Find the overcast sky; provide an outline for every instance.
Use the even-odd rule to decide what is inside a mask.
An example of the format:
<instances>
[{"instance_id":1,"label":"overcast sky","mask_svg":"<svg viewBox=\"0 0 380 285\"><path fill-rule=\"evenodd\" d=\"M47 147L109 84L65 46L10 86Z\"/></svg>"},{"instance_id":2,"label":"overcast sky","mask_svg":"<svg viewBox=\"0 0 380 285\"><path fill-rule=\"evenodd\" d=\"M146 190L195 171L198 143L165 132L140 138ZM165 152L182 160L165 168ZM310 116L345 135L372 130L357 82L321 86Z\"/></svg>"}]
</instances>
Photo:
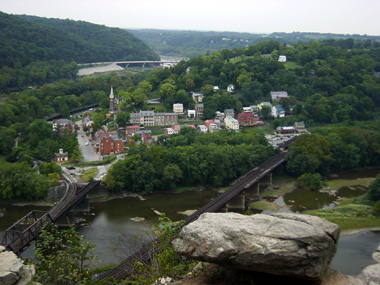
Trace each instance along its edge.
<instances>
[{"instance_id":1,"label":"overcast sky","mask_svg":"<svg viewBox=\"0 0 380 285\"><path fill-rule=\"evenodd\" d=\"M257 33L286 32L306 32L380 35L380 24L379 20L380 6L380 0L228 0L89 0L0 0L0 10L5 13L34 15L42 17L81 20L112 27L193 30L212 31L227 31Z\"/></svg>"}]
</instances>

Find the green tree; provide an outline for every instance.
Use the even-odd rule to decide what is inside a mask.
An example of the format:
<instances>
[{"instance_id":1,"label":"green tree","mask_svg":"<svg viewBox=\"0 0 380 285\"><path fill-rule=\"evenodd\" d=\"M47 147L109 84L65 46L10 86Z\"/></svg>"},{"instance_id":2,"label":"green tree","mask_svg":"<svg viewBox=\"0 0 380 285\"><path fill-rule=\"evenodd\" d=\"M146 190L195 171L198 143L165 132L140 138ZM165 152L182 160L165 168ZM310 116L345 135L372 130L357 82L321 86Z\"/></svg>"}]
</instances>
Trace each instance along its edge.
<instances>
[{"instance_id":1,"label":"green tree","mask_svg":"<svg viewBox=\"0 0 380 285\"><path fill-rule=\"evenodd\" d=\"M176 91L176 86L170 83L165 83L161 85L159 89L160 98L163 100L174 95Z\"/></svg>"},{"instance_id":2,"label":"green tree","mask_svg":"<svg viewBox=\"0 0 380 285\"><path fill-rule=\"evenodd\" d=\"M307 189L312 190L318 190L322 188L322 186L321 175L318 173L313 174L309 173L305 173L301 175L297 180L298 185Z\"/></svg>"},{"instance_id":3,"label":"green tree","mask_svg":"<svg viewBox=\"0 0 380 285\"><path fill-rule=\"evenodd\" d=\"M36 244L34 265L36 270L35 280L44 284L91 284L91 277L89 267L96 262L96 258L93 252L94 245L85 240L73 227L60 231L56 225L52 224L46 224L43 228Z\"/></svg>"},{"instance_id":4,"label":"green tree","mask_svg":"<svg viewBox=\"0 0 380 285\"><path fill-rule=\"evenodd\" d=\"M368 189L368 193L367 195L368 199L375 202L380 200L380 174L378 175L377 175L375 180L371 183Z\"/></svg>"}]
</instances>

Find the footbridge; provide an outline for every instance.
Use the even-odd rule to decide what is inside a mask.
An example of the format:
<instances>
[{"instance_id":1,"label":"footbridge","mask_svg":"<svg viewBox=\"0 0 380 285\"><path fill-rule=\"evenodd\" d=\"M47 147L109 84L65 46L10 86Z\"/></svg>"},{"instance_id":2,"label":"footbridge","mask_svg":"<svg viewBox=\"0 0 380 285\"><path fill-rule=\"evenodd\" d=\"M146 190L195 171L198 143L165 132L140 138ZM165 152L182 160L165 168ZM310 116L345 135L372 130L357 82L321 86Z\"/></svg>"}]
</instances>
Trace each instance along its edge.
<instances>
[{"instance_id":1,"label":"footbridge","mask_svg":"<svg viewBox=\"0 0 380 285\"><path fill-rule=\"evenodd\" d=\"M201 214L208 212L218 212L232 200L246 190L270 173L277 167L285 162L287 150L283 150L266 161L248 172L244 175L232 182L230 188L203 207L199 209L191 215L186 218L185 223L186 225L198 219ZM137 262L145 263L149 262L160 249L161 243L160 238L158 238L145 245L138 251L126 259L117 267L114 270L106 272L98 276L97 279L100 280L107 278L112 277L118 281L124 279L132 273L134 269L134 263ZM290 142L283 146L285 148ZM180 228L177 228L179 233Z\"/></svg>"},{"instance_id":2,"label":"footbridge","mask_svg":"<svg viewBox=\"0 0 380 285\"><path fill-rule=\"evenodd\" d=\"M98 181L90 183L82 189L78 189L76 182L66 170L63 170L62 176L66 186L66 191L62 199L53 206L48 212L36 211L31 212L19 220L5 231L0 244L18 254L19 254L27 248L33 240L36 240L40 233L45 223L56 223L60 218L66 216L71 209L82 201L88 193L98 186L100 182Z\"/></svg>"}]
</instances>

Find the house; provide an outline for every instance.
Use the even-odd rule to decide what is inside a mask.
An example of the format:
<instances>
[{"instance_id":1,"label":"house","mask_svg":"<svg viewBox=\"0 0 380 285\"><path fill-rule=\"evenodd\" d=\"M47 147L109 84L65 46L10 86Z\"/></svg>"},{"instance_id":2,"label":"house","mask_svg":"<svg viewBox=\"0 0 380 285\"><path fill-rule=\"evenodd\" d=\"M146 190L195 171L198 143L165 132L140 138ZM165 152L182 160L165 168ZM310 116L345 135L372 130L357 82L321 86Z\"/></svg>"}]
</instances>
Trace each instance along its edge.
<instances>
[{"instance_id":1,"label":"house","mask_svg":"<svg viewBox=\"0 0 380 285\"><path fill-rule=\"evenodd\" d=\"M225 128L228 129L235 130L239 130L239 124L238 120L234 119L231 115L227 115L229 116L226 116L225 121Z\"/></svg>"},{"instance_id":2,"label":"house","mask_svg":"<svg viewBox=\"0 0 380 285\"><path fill-rule=\"evenodd\" d=\"M144 143L148 143L152 138L152 131L150 130L141 130L137 132L136 131L136 135L137 135L141 136L142 140Z\"/></svg>"},{"instance_id":3,"label":"house","mask_svg":"<svg viewBox=\"0 0 380 285\"><path fill-rule=\"evenodd\" d=\"M250 108L252 113L257 113L259 110L258 106L256 105L251 105Z\"/></svg>"},{"instance_id":4,"label":"house","mask_svg":"<svg viewBox=\"0 0 380 285\"><path fill-rule=\"evenodd\" d=\"M162 126L176 124L178 121L178 114L176 113L172 113L160 112L156 113L152 110L146 111L141 111L141 109L139 113L131 113L130 118L130 123L134 125L155 126Z\"/></svg>"},{"instance_id":5,"label":"house","mask_svg":"<svg viewBox=\"0 0 380 285\"><path fill-rule=\"evenodd\" d=\"M285 99L289 98L288 93L285 91L271 91L270 93L272 101L280 101L281 99Z\"/></svg>"},{"instance_id":6,"label":"house","mask_svg":"<svg viewBox=\"0 0 380 285\"><path fill-rule=\"evenodd\" d=\"M120 139L119 139L117 135L107 135L107 136L100 138L97 139L95 143L96 152L101 155L109 155L123 153L124 151L124 142Z\"/></svg>"},{"instance_id":7,"label":"house","mask_svg":"<svg viewBox=\"0 0 380 285\"><path fill-rule=\"evenodd\" d=\"M229 116L229 115L234 118L235 116L235 114L234 109L225 109L224 111L225 117Z\"/></svg>"},{"instance_id":8,"label":"house","mask_svg":"<svg viewBox=\"0 0 380 285\"><path fill-rule=\"evenodd\" d=\"M293 126L296 132L299 133L306 133L307 131L307 130L303 121L299 122L295 122Z\"/></svg>"},{"instance_id":9,"label":"house","mask_svg":"<svg viewBox=\"0 0 380 285\"><path fill-rule=\"evenodd\" d=\"M259 104L258 105L258 109L260 110L263 109L261 108L265 106L271 108L272 108L272 104L269 102L263 102Z\"/></svg>"},{"instance_id":10,"label":"house","mask_svg":"<svg viewBox=\"0 0 380 285\"><path fill-rule=\"evenodd\" d=\"M197 103L202 103L203 101L203 97L204 97L203 93L199 92L192 92L192 97L194 102Z\"/></svg>"},{"instance_id":11,"label":"house","mask_svg":"<svg viewBox=\"0 0 380 285\"><path fill-rule=\"evenodd\" d=\"M215 123L214 120L206 120L204 123L204 124L208 129L208 130L211 128L209 127L211 123Z\"/></svg>"},{"instance_id":12,"label":"house","mask_svg":"<svg viewBox=\"0 0 380 285\"><path fill-rule=\"evenodd\" d=\"M126 129L126 136L131 136L137 132L140 131L140 126L138 125L134 125L132 126L127 126Z\"/></svg>"},{"instance_id":13,"label":"house","mask_svg":"<svg viewBox=\"0 0 380 285\"><path fill-rule=\"evenodd\" d=\"M243 112L246 113L251 113L252 111L251 112L251 107L243 107Z\"/></svg>"},{"instance_id":14,"label":"house","mask_svg":"<svg viewBox=\"0 0 380 285\"><path fill-rule=\"evenodd\" d=\"M231 84L227 86L227 92L231 94L232 93L235 91L235 88L233 84Z\"/></svg>"},{"instance_id":15,"label":"house","mask_svg":"<svg viewBox=\"0 0 380 285\"><path fill-rule=\"evenodd\" d=\"M286 55L280 55L278 61L281 62L286 62L287 60Z\"/></svg>"},{"instance_id":16,"label":"house","mask_svg":"<svg viewBox=\"0 0 380 285\"><path fill-rule=\"evenodd\" d=\"M213 86L213 91L215 92L219 91L219 87L217 86Z\"/></svg>"},{"instance_id":17,"label":"house","mask_svg":"<svg viewBox=\"0 0 380 285\"><path fill-rule=\"evenodd\" d=\"M220 130L220 127L215 123L210 123L208 128L210 133L216 132Z\"/></svg>"},{"instance_id":18,"label":"house","mask_svg":"<svg viewBox=\"0 0 380 285\"><path fill-rule=\"evenodd\" d=\"M194 110L188 110L188 117L191 118L195 118L196 116L196 111Z\"/></svg>"},{"instance_id":19,"label":"house","mask_svg":"<svg viewBox=\"0 0 380 285\"><path fill-rule=\"evenodd\" d=\"M275 118L284 118L285 116L285 110L281 105L277 105L272 107L272 116Z\"/></svg>"},{"instance_id":20,"label":"house","mask_svg":"<svg viewBox=\"0 0 380 285\"><path fill-rule=\"evenodd\" d=\"M204 107L203 103L197 103L195 104L196 118L199 119L203 116L203 114Z\"/></svg>"},{"instance_id":21,"label":"house","mask_svg":"<svg viewBox=\"0 0 380 285\"><path fill-rule=\"evenodd\" d=\"M53 131L55 131L59 129L60 135L63 135L65 131L65 129L68 130L68 134L71 136L73 133L73 124L71 120L65 119L57 119L52 125Z\"/></svg>"},{"instance_id":22,"label":"house","mask_svg":"<svg viewBox=\"0 0 380 285\"><path fill-rule=\"evenodd\" d=\"M217 120L221 120L219 121L223 122L225 117L224 113L220 112L221 111L216 111L215 115L215 119Z\"/></svg>"},{"instance_id":23,"label":"house","mask_svg":"<svg viewBox=\"0 0 380 285\"><path fill-rule=\"evenodd\" d=\"M65 162L69 160L68 152L63 152L63 149L59 149L59 153L55 153L54 157L54 161L60 163Z\"/></svg>"},{"instance_id":24,"label":"house","mask_svg":"<svg viewBox=\"0 0 380 285\"><path fill-rule=\"evenodd\" d=\"M183 113L183 104L181 103L176 103L174 104L173 105L173 112L176 113Z\"/></svg>"},{"instance_id":25,"label":"house","mask_svg":"<svg viewBox=\"0 0 380 285\"><path fill-rule=\"evenodd\" d=\"M165 134L166 136L170 136L170 135L178 133L178 131L176 131L172 128L165 128L164 131L165 129Z\"/></svg>"},{"instance_id":26,"label":"house","mask_svg":"<svg viewBox=\"0 0 380 285\"><path fill-rule=\"evenodd\" d=\"M256 124L259 120L260 119L258 115L251 113L239 113L238 116L237 120L238 120L240 126L252 126L256 125Z\"/></svg>"},{"instance_id":27,"label":"house","mask_svg":"<svg viewBox=\"0 0 380 285\"><path fill-rule=\"evenodd\" d=\"M205 133L207 133L208 130L206 126L204 125L198 125L197 128L198 131Z\"/></svg>"}]
</instances>

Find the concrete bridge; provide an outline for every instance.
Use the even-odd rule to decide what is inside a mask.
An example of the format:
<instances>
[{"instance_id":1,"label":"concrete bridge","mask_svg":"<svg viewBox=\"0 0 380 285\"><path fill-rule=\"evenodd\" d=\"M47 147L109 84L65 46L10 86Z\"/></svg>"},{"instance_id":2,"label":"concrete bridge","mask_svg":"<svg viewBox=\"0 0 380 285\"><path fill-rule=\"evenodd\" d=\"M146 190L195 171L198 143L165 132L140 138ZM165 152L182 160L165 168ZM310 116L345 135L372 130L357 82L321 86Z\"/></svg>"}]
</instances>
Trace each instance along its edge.
<instances>
[{"instance_id":1,"label":"concrete bridge","mask_svg":"<svg viewBox=\"0 0 380 285\"><path fill-rule=\"evenodd\" d=\"M105 62L100 62L88 63L78 64L81 68L85 68L87 66L107 65L112 65L112 64L124 66L138 66L145 67L145 65L161 66L165 65L169 66L173 66L179 62L179 60L168 60L150 61L143 60L139 61L125 61Z\"/></svg>"}]
</instances>

